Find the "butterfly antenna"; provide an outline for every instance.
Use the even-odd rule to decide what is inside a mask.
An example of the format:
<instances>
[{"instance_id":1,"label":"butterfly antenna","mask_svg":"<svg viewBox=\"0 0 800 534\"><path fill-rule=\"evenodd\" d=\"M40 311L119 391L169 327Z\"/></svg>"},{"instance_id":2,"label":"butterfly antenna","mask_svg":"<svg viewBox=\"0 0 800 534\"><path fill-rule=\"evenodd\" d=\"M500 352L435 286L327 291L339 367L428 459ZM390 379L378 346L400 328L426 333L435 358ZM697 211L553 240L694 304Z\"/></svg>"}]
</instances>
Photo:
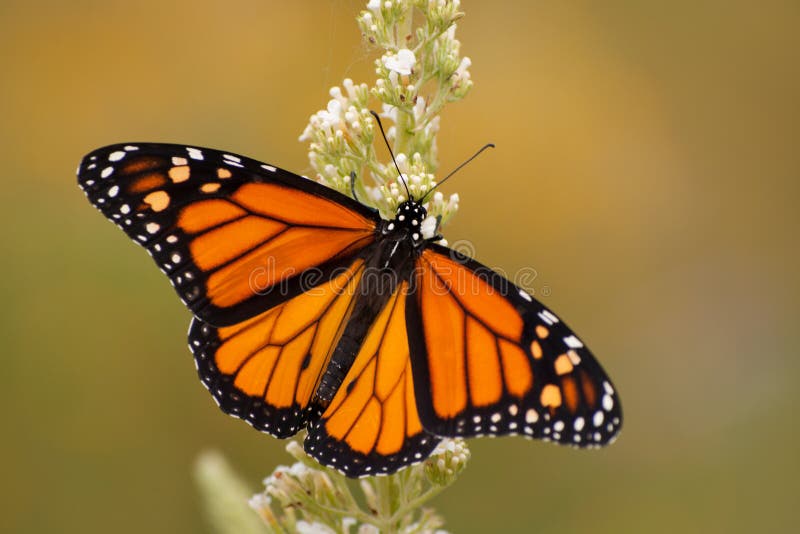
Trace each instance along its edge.
<instances>
[{"instance_id":1,"label":"butterfly antenna","mask_svg":"<svg viewBox=\"0 0 800 534\"><path fill-rule=\"evenodd\" d=\"M484 151L489 148L495 148L495 145L492 143L488 143L481 148L474 154L468 159L462 163L452 171L444 178L426 193L420 201L422 202L429 195L437 188L445 182L458 171L469 163L477 157Z\"/></svg>"},{"instance_id":2,"label":"butterfly antenna","mask_svg":"<svg viewBox=\"0 0 800 534\"><path fill-rule=\"evenodd\" d=\"M398 165L392 152L392 150L387 138L381 121L378 115L375 111L370 110L378 125L384 140L398 173L399 179L403 185L406 191L408 200L411 200L410 192L400 170Z\"/></svg>"}]
</instances>

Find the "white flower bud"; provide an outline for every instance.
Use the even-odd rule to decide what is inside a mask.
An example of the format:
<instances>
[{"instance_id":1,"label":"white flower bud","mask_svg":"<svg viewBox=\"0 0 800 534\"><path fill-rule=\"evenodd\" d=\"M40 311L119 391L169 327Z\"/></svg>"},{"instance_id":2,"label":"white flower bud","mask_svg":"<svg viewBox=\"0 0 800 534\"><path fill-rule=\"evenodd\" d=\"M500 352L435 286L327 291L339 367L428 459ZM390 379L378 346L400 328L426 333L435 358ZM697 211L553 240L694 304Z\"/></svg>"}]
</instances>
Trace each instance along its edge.
<instances>
[{"instance_id":1,"label":"white flower bud","mask_svg":"<svg viewBox=\"0 0 800 534\"><path fill-rule=\"evenodd\" d=\"M460 77L464 76L464 75L467 70L471 65L471 61L469 57L463 57L455 73Z\"/></svg>"},{"instance_id":2,"label":"white flower bud","mask_svg":"<svg viewBox=\"0 0 800 534\"><path fill-rule=\"evenodd\" d=\"M408 169L408 158L406 154L402 153L396 153L395 156L395 160L399 168L404 172Z\"/></svg>"},{"instance_id":3,"label":"white flower bud","mask_svg":"<svg viewBox=\"0 0 800 534\"><path fill-rule=\"evenodd\" d=\"M415 121L419 122L422 118L425 110L426 103L424 97L418 96L416 99L413 110L414 116Z\"/></svg>"},{"instance_id":4,"label":"white flower bud","mask_svg":"<svg viewBox=\"0 0 800 534\"><path fill-rule=\"evenodd\" d=\"M248 503L249 506L256 511L264 509L269 507L271 503L271 499L269 496L262 493L260 493L252 496Z\"/></svg>"}]
</instances>

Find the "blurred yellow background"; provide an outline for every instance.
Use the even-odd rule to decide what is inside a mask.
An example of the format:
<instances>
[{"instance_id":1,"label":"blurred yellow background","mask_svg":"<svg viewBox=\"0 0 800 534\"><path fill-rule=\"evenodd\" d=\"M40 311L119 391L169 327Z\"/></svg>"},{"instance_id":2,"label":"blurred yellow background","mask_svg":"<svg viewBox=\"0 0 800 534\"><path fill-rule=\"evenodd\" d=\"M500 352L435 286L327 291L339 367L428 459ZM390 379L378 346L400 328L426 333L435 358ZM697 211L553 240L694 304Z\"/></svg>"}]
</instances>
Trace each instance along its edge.
<instances>
[{"instance_id":1,"label":"blurred yellow background","mask_svg":"<svg viewBox=\"0 0 800 534\"><path fill-rule=\"evenodd\" d=\"M461 210L444 232L451 242L469 238L480 261L510 273L527 266L538 270L532 287L589 342L620 390L627 421L617 444L600 452L583 452L515 438L471 441L472 461L459 482L434 501L452 532L786 532L795 527L798 492L798 364L800 185L800 5L796 2L465 2L458 35L473 64L474 91L462 102L445 108L439 141L442 170L453 168L486 141L499 147L476 160L445 188L461 195ZM184 337L190 317L148 256L90 206L76 184L74 169L86 151L121 141L163 141L221 148L307 174L306 146L296 141L310 115L326 105L328 89L345 77L371 82L373 54L362 44L354 19L364 2L184 1L29 2L4 0L0 4L0 193L2 409L0 528L3 532L208 532L190 470L200 450L219 448L257 492L261 478L289 459L280 442L220 413L198 380Z\"/></svg>"}]
</instances>

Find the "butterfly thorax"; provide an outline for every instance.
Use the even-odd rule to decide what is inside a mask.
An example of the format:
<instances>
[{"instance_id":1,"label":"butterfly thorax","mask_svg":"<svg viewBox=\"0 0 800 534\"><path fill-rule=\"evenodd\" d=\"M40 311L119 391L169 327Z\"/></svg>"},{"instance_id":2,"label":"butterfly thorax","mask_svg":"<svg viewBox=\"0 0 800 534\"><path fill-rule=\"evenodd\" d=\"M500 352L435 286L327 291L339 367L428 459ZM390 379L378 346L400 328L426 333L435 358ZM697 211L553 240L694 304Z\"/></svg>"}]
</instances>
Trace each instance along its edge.
<instances>
[{"instance_id":1,"label":"butterfly thorax","mask_svg":"<svg viewBox=\"0 0 800 534\"><path fill-rule=\"evenodd\" d=\"M422 228L423 222L427 216L427 211L418 201L412 200L408 200L399 205L394 219L390 221L385 221L380 231L382 235L386 240L395 241L405 241L409 242L416 248L425 244L425 239L423 235Z\"/></svg>"}]
</instances>

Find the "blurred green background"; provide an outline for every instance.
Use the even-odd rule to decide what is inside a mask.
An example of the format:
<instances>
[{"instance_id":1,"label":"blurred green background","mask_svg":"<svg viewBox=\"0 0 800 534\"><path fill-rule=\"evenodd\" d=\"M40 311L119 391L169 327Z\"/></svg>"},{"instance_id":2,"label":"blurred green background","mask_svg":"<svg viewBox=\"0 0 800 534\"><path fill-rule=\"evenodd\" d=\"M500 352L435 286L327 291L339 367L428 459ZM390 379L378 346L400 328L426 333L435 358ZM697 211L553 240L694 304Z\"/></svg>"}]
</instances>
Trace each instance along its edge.
<instances>
[{"instance_id":1,"label":"blurred green background","mask_svg":"<svg viewBox=\"0 0 800 534\"><path fill-rule=\"evenodd\" d=\"M621 391L627 423L617 444L601 452L581 452L515 438L471 441L473 459L462 478L434 502L452 532L785 532L795 525L798 500L798 362L800 186L800 5L796 2L463 2L467 15L458 28L464 54L472 58L473 93L445 110L439 142L442 170L453 168L486 141L499 146L467 167L446 189L461 194L461 209L445 232L450 241L470 239L480 260L511 273L526 266L538 271L533 287L588 340ZM184 338L190 317L150 259L89 205L76 185L74 170L82 155L98 146L121 141L180 142L229 150L307 173L306 146L296 141L310 115L327 104L327 89L346 77L371 82L373 54L363 45L353 19L363 2L191 1L121 1L31 2L0 1L0 193L2 409L0 528L3 532L208 532L191 470L198 453L211 447L222 451L255 490L277 464L289 462L282 443L220 413L198 380Z\"/></svg>"}]
</instances>

